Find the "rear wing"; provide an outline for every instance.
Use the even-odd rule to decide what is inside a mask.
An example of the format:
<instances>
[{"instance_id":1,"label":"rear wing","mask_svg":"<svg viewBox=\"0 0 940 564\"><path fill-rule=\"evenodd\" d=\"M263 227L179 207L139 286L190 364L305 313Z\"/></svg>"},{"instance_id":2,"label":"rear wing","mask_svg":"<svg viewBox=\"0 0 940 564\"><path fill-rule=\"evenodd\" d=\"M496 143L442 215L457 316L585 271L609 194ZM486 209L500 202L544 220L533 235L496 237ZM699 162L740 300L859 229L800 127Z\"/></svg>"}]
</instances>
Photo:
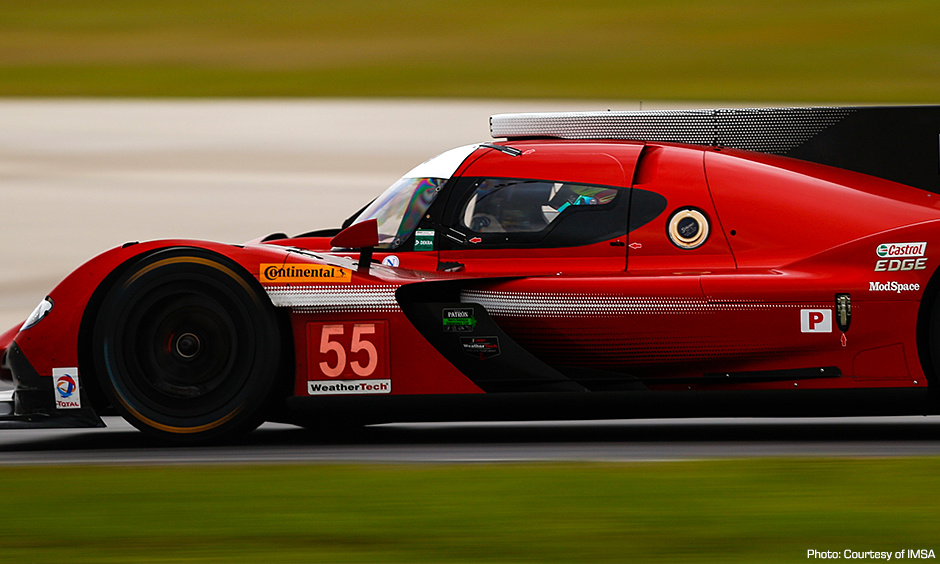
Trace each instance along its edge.
<instances>
[{"instance_id":1,"label":"rear wing","mask_svg":"<svg viewBox=\"0 0 940 564\"><path fill-rule=\"evenodd\" d=\"M621 139L668 142L733 148L790 157L872 175L940 194L940 106L879 106L875 107L822 107L677 110L499 114L490 117L491 133L494 138Z\"/></svg>"}]
</instances>

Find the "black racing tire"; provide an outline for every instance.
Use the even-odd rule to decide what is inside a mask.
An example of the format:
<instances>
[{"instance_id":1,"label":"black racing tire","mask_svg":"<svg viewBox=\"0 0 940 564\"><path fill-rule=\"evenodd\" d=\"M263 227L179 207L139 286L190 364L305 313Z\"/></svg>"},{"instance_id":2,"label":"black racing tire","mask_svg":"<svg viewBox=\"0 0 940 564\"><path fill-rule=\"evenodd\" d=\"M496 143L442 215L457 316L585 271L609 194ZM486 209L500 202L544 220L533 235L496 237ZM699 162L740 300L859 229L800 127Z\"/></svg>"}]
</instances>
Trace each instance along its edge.
<instances>
[{"instance_id":1,"label":"black racing tire","mask_svg":"<svg viewBox=\"0 0 940 564\"><path fill-rule=\"evenodd\" d=\"M280 329L275 310L259 284L238 264L218 254L194 248L175 248L153 253L129 268L106 293L95 321L93 337L94 364L99 381L114 408L136 428L161 440L189 443L233 438L255 429L264 419L279 388L277 384L282 353Z\"/></svg>"}]
</instances>

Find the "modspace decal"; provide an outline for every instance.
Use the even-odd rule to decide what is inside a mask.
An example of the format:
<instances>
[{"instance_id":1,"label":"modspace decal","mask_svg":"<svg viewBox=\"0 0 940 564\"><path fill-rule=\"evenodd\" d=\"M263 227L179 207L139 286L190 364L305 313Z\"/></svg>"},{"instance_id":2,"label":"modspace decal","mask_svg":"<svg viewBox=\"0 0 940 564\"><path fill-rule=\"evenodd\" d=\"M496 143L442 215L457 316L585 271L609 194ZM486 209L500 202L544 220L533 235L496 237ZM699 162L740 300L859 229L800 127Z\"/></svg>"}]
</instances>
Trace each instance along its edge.
<instances>
[{"instance_id":1,"label":"modspace decal","mask_svg":"<svg viewBox=\"0 0 940 564\"><path fill-rule=\"evenodd\" d=\"M913 291L919 291L921 287L919 283L900 283L896 281L890 281L886 282L869 282L869 291L876 292L892 292L899 293Z\"/></svg>"}]
</instances>

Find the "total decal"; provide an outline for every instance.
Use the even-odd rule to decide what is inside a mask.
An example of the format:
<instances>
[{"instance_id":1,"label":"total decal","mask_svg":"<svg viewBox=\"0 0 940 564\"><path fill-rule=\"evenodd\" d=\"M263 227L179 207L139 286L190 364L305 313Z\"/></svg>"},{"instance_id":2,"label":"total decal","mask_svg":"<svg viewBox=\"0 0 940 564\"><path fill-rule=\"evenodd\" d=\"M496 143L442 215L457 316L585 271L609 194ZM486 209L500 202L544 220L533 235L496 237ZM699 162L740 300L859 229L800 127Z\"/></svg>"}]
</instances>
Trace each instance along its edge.
<instances>
[{"instance_id":1,"label":"total decal","mask_svg":"<svg viewBox=\"0 0 940 564\"><path fill-rule=\"evenodd\" d=\"M352 271L341 267L304 264L269 264L261 263L260 268L260 282L265 283L347 283L351 281Z\"/></svg>"},{"instance_id":2,"label":"total decal","mask_svg":"<svg viewBox=\"0 0 940 564\"><path fill-rule=\"evenodd\" d=\"M876 247L876 254L881 260L876 261L874 271L879 272L888 272L922 270L927 269L927 258L924 257L927 246L927 242L912 242L908 243L899 243L881 244Z\"/></svg>"},{"instance_id":3,"label":"total decal","mask_svg":"<svg viewBox=\"0 0 940 564\"><path fill-rule=\"evenodd\" d=\"M53 384L56 407L58 409L80 409L81 405L78 370L76 366L67 368L53 368Z\"/></svg>"}]
</instances>

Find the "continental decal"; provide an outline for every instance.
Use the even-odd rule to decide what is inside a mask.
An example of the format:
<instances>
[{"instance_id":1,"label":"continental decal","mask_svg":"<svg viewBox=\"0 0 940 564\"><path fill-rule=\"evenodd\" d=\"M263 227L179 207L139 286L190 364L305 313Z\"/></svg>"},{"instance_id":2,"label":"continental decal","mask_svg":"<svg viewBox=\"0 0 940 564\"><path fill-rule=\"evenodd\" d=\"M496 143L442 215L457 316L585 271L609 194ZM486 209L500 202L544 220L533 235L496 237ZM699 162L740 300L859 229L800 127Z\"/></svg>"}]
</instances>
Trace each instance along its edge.
<instances>
[{"instance_id":1,"label":"continental decal","mask_svg":"<svg viewBox=\"0 0 940 564\"><path fill-rule=\"evenodd\" d=\"M347 283L351 281L352 271L341 267L304 264L260 264L260 282L265 283Z\"/></svg>"}]
</instances>

